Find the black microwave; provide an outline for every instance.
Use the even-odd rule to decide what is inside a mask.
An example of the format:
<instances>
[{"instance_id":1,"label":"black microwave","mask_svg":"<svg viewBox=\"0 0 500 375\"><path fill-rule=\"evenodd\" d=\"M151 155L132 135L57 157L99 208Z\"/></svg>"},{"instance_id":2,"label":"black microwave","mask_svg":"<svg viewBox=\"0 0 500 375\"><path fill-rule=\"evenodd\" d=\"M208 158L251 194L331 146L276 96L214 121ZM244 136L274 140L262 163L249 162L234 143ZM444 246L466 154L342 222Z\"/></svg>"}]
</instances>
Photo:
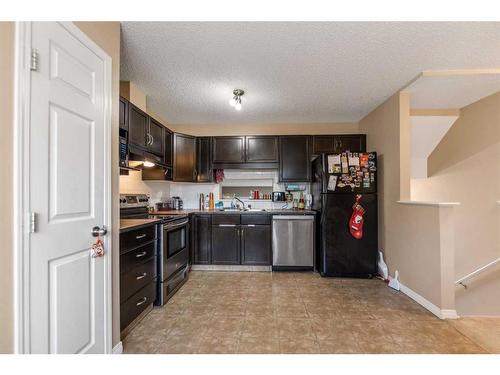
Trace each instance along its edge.
<instances>
[{"instance_id":1,"label":"black microwave","mask_svg":"<svg viewBox=\"0 0 500 375\"><path fill-rule=\"evenodd\" d=\"M128 145L127 141L125 137L120 137L119 146L119 165L122 167L128 167Z\"/></svg>"}]
</instances>

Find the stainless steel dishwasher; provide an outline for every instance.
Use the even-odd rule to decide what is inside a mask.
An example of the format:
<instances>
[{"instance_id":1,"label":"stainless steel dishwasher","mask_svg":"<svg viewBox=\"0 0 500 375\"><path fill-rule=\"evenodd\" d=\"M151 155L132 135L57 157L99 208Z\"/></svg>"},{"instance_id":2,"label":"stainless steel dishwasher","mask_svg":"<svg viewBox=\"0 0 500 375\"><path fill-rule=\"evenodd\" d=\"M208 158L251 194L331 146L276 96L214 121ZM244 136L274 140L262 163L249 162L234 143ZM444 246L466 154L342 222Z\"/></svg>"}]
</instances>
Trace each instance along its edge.
<instances>
[{"instance_id":1,"label":"stainless steel dishwasher","mask_svg":"<svg viewBox=\"0 0 500 375\"><path fill-rule=\"evenodd\" d=\"M273 270L314 270L314 222L315 218L314 215L274 215L272 222L272 239L273 261Z\"/></svg>"}]
</instances>

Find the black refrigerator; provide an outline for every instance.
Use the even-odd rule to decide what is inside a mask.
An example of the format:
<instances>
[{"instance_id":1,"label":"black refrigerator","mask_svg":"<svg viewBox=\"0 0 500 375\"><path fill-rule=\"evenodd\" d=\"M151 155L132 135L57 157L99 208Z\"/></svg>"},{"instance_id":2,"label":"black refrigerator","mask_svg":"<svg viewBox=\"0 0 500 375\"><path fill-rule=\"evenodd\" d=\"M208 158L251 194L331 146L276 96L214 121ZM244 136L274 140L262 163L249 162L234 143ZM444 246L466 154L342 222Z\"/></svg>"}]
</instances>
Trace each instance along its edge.
<instances>
[{"instance_id":1,"label":"black refrigerator","mask_svg":"<svg viewBox=\"0 0 500 375\"><path fill-rule=\"evenodd\" d=\"M363 153L352 153L347 152L339 154L321 154L313 163L313 182L311 188L313 199L313 208L318 212L317 229L317 262L316 266L322 276L369 278L377 274L378 242L377 183L377 156L375 152Z\"/></svg>"}]
</instances>

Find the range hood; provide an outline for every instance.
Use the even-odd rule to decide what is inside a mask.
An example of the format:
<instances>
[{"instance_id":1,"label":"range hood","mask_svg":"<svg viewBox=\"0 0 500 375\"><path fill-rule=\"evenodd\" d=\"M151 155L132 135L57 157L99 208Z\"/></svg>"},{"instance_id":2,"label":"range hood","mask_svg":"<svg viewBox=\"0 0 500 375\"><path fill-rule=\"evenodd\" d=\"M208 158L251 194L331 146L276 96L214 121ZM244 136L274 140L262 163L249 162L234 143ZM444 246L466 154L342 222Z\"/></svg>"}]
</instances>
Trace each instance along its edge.
<instances>
[{"instance_id":1,"label":"range hood","mask_svg":"<svg viewBox=\"0 0 500 375\"><path fill-rule=\"evenodd\" d=\"M158 156L142 150L138 148L133 146L129 146L129 158L128 156L129 163L129 167L137 169L137 168L142 169L144 162L150 162L162 167L166 167L162 158Z\"/></svg>"}]
</instances>

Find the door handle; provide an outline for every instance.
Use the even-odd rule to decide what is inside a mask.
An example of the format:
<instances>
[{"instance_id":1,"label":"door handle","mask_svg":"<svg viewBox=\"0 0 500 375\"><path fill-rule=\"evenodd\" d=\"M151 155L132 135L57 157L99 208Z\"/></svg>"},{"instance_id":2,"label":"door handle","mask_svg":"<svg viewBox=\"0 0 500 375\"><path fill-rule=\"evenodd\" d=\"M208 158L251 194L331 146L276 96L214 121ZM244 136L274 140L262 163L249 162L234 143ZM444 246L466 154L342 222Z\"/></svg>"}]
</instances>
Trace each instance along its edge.
<instances>
[{"instance_id":1,"label":"door handle","mask_svg":"<svg viewBox=\"0 0 500 375\"><path fill-rule=\"evenodd\" d=\"M140 234L142 235L138 235L134 238L138 239L141 239L147 236L145 235L147 234Z\"/></svg>"},{"instance_id":2,"label":"door handle","mask_svg":"<svg viewBox=\"0 0 500 375\"><path fill-rule=\"evenodd\" d=\"M143 297L140 301L136 303L136 306L139 306L143 304L147 301L147 297Z\"/></svg>"},{"instance_id":3,"label":"door handle","mask_svg":"<svg viewBox=\"0 0 500 375\"><path fill-rule=\"evenodd\" d=\"M98 237L103 236L107 234L107 230L106 226L104 226L101 228L98 226L94 226L91 231L92 236L94 237Z\"/></svg>"},{"instance_id":4,"label":"door handle","mask_svg":"<svg viewBox=\"0 0 500 375\"><path fill-rule=\"evenodd\" d=\"M136 254L135 258L136 256L136 258L140 258L144 257L147 253L148 252L144 251L143 252Z\"/></svg>"},{"instance_id":5,"label":"door handle","mask_svg":"<svg viewBox=\"0 0 500 375\"><path fill-rule=\"evenodd\" d=\"M146 277L147 275L147 273L145 272L140 275L136 276L136 280L140 280Z\"/></svg>"}]
</instances>

